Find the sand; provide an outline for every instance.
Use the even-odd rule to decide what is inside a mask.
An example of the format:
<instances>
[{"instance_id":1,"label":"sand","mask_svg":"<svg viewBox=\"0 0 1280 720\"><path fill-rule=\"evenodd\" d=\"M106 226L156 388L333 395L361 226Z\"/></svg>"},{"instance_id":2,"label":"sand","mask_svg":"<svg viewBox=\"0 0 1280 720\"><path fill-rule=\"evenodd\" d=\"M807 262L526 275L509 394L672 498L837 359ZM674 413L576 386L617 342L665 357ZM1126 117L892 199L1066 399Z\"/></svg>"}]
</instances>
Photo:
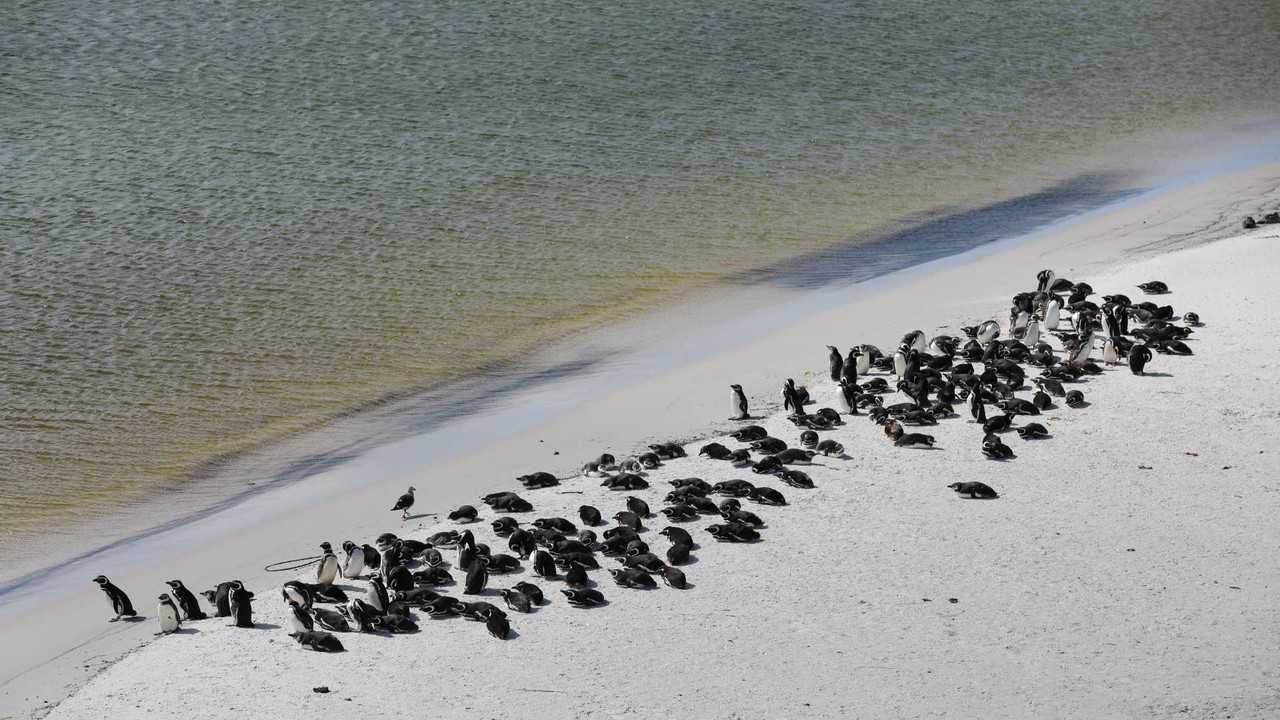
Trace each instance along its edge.
<instances>
[{"instance_id":1,"label":"sand","mask_svg":"<svg viewBox=\"0 0 1280 720\"><path fill-rule=\"evenodd\" d=\"M846 291L780 332L637 382L586 405L552 409L493 449L353 487L351 478L393 463L395 447L242 511L238 533L213 521L181 530L190 550L181 563L138 557L121 559L122 582L147 615L158 580L181 575L193 588L238 575L262 595L260 621L281 626L278 582L253 569L271 560L305 554L321 540L368 539L385 529L417 537L436 529L429 518L403 525L385 510L406 484L433 481L424 509L443 509L512 483L501 479L540 468L561 472L606 448L622 452L645 440L726 429L724 384L731 378L746 385L763 409L774 403L778 378L795 375L828 404L823 344L871 341L886 347L917 326L931 334L1005 313L1009 294L1026 286L1041 266L1090 282L1103 293L1158 276L1175 288L1168 301L1200 313L1208 325L1194 336L1195 357L1155 359L1153 378L1114 371L1083 386L1092 406L1049 414L1052 439L1032 444L1008 438L1020 457L1004 464L984 460L975 427L955 420L935 429L942 451L895 450L865 418L836 431L852 458L812 467L815 490L782 489L792 505L758 510L769 523L764 542L748 546L716 545L703 532L688 590L628 591L595 574L612 605L584 612L559 601L529 616L512 616L518 638L501 643L465 620L426 621L416 637L342 636L350 652L327 657L298 649L279 629L239 630L215 620L192 624L196 632L157 639L110 666L57 708L52 718L91 715L225 717L236 711L291 716L332 705L373 716L429 711L447 717L643 714L705 717L1154 716L1273 716L1280 701L1269 666L1279 634L1264 612L1274 568L1277 462L1266 447L1277 413L1264 370L1275 363L1254 333L1275 323L1276 232L1268 230L1171 254L1167 249L1227 234L1239 216L1275 199L1273 165L1219 180L1214 192L1248 201L1207 203L1205 188L1193 185L1066 224L1015 245L992 247ZM84 592L40 611L65 613L78 633L69 651L65 626L8 620L4 635L28 653L5 667L29 669L5 686L5 710L24 714L75 687L95 668L150 640L153 623L105 626L106 606L86 575ZM538 515L566 515L582 501L617 510L623 498L578 480L583 496L531 491ZM650 476L656 484L693 474L711 481L745 475L717 463L692 459L673 462ZM944 487L956 479L982 479L1002 491L998 502L962 501ZM783 418L764 423L789 442L798 434ZM949 297L943 309L919 300ZM657 489L642 495L659 506Z\"/></svg>"}]
</instances>

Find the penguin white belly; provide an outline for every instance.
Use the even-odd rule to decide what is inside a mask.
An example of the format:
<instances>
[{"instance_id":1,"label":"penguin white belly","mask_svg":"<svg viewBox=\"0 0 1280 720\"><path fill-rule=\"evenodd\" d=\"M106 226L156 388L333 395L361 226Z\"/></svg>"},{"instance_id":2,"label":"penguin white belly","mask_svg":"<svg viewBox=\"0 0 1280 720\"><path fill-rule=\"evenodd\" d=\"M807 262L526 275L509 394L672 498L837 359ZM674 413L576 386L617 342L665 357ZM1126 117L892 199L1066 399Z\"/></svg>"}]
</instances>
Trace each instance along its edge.
<instances>
[{"instance_id":1,"label":"penguin white belly","mask_svg":"<svg viewBox=\"0 0 1280 720\"><path fill-rule=\"evenodd\" d=\"M291 606L288 613L288 624L290 633L298 633L308 631L309 629L298 616L298 612Z\"/></svg>"},{"instance_id":2,"label":"penguin white belly","mask_svg":"<svg viewBox=\"0 0 1280 720\"><path fill-rule=\"evenodd\" d=\"M742 414L739 405L737 394L734 390L730 389L729 395L730 405L730 409L729 418L740 418Z\"/></svg>"},{"instance_id":3,"label":"penguin white belly","mask_svg":"<svg viewBox=\"0 0 1280 720\"><path fill-rule=\"evenodd\" d=\"M858 377L864 376L869 372L871 359L869 353L863 353L856 356L856 369Z\"/></svg>"},{"instance_id":4,"label":"penguin white belly","mask_svg":"<svg viewBox=\"0 0 1280 720\"><path fill-rule=\"evenodd\" d=\"M1072 362L1076 364L1081 364L1085 362L1089 359L1092 350L1093 342L1093 337L1091 333L1089 336L1082 340L1072 357Z\"/></svg>"},{"instance_id":5,"label":"penguin white belly","mask_svg":"<svg viewBox=\"0 0 1280 720\"><path fill-rule=\"evenodd\" d=\"M1032 348L1038 343L1040 335L1039 322L1032 318L1027 325L1026 331L1024 335L1024 344L1030 348Z\"/></svg>"},{"instance_id":6,"label":"penguin white belly","mask_svg":"<svg viewBox=\"0 0 1280 720\"><path fill-rule=\"evenodd\" d=\"M980 326L977 339L983 346L995 339L999 332L999 325L994 320L985 322Z\"/></svg>"},{"instance_id":7,"label":"penguin white belly","mask_svg":"<svg viewBox=\"0 0 1280 720\"><path fill-rule=\"evenodd\" d=\"M927 349L927 344L925 335L923 331L916 331L914 342L912 348L920 352L925 352Z\"/></svg>"},{"instance_id":8,"label":"penguin white belly","mask_svg":"<svg viewBox=\"0 0 1280 720\"><path fill-rule=\"evenodd\" d=\"M1045 328L1050 331L1054 331L1058 329L1060 320L1060 305L1056 299L1049 303L1046 311L1045 324Z\"/></svg>"},{"instance_id":9,"label":"penguin white belly","mask_svg":"<svg viewBox=\"0 0 1280 720\"><path fill-rule=\"evenodd\" d=\"M1119 361L1114 342L1113 340L1109 339L1104 344L1103 354L1104 362L1109 365L1116 365Z\"/></svg>"},{"instance_id":10,"label":"penguin white belly","mask_svg":"<svg viewBox=\"0 0 1280 720\"><path fill-rule=\"evenodd\" d=\"M1030 317L1026 311L1020 311L1016 317L1014 323L1014 330L1022 329L1027 327Z\"/></svg>"},{"instance_id":11,"label":"penguin white belly","mask_svg":"<svg viewBox=\"0 0 1280 720\"><path fill-rule=\"evenodd\" d=\"M386 608L383 603L380 595L375 588L371 586L366 593L365 601L379 612L385 612Z\"/></svg>"},{"instance_id":12,"label":"penguin white belly","mask_svg":"<svg viewBox=\"0 0 1280 720\"><path fill-rule=\"evenodd\" d=\"M323 558L317 571L317 584L324 585L329 585L333 583L337 576L338 568L338 563L336 555L328 555Z\"/></svg>"},{"instance_id":13,"label":"penguin white belly","mask_svg":"<svg viewBox=\"0 0 1280 720\"><path fill-rule=\"evenodd\" d=\"M364 559L362 550L357 549L356 551L348 555L343 570L343 576L346 578L356 578L363 572L364 566Z\"/></svg>"},{"instance_id":14,"label":"penguin white belly","mask_svg":"<svg viewBox=\"0 0 1280 720\"><path fill-rule=\"evenodd\" d=\"M853 410L847 398L843 392L839 392L837 398L837 404L841 413L850 414Z\"/></svg>"},{"instance_id":15,"label":"penguin white belly","mask_svg":"<svg viewBox=\"0 0 1280 720\"><path fill-rule=\"evenodd\" d=\"M893 357L895 373L900 379L905 375L906 363L905 355L900 351L894 353Z\"/></svg>"},{"instance_id":16,"label":"penguin white belly","mask_svg":"<svg viewBox=\"0 0 1280 720\"><path fill-rule=\"evenodd\" d=\"M180 626L180 622L172 605L165 603L160 603L157 610L157 614L161 633L172 633L177 631Z\"/></svg>"}]
</instances>

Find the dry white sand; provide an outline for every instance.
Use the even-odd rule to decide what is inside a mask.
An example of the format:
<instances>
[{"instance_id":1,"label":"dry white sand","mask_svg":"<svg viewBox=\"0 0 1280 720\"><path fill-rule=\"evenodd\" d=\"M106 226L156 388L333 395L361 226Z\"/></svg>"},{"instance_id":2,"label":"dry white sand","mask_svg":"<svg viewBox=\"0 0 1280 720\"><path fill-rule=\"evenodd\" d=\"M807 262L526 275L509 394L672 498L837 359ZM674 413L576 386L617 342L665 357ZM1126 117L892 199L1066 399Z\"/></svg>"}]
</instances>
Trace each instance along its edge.
<instances>
[{"instance_id":1,"label":"dry white sand","mask_svg":"<svg viewBox=\"0 0 1280 720\"><path fill-rule=\"evenodd\" d=\"M822 381L823 341L889 344L917 326L932 335L1006 312L1008 295L1033 283L1035 271L1047 265L1104 293L1138 294L1136 282L1162 278L1174 292L1156 300L1199 313L1206 323L1189 341L1196 356L1155 358L1145 378L1118 368L1080 384L1091 406L1046 413L1053 438L1031 443L1007 435L1019 457L1001 464L982 457L979 429L959 418L932 429L939 451L896 450L864 416L824 436L844 442L850 459L821 459L808 470L818 487L803 491L701 458L675 460L648 475L653 488L635 493L657 508L671 478L746 479L782 489L788 507L751 507L768 521L763 542L747 545L716 544L702 529L710 519L684 524L701 544L686 571L693 589L640 591L616 588L603 570L592 574L611 604L594 610L572 609L556 593L561 583L538 581L553 601L531 615L510 614L517 637L503 643L464 619L422 620L420 634L394 637L342 634L347 653L325 656L298 648L286 635L277 586L253 581L261 630L242 630L213 619L190 625L196 632L160 638L114 664L54 710L50 717L298 717L335 712L347 717L868 717L1280 717L1280 624L1274 611L1280 504L1277 355L1269 334L1280 322L1280 231L1264 230L1103 270L1104 251L1072 264L1063 243L943 271L822 317L830 331L773 349L802 354L819 405L834 405L831 383ZM558 488L521 493L537 506L531 517L575 516L584 501L612 515L627 494L604 491L595 480L575 479ZM893 329L870 336L862 328L877 302L901 302L905 291L934 307L898 306ZM954 480L983 480L1002 492L996 501L964 501L945 487ZM381 498L372 525L420 538L449 523L405 530L386 518ZM697 401L705 421L721 417L725 377L715 377L714 399ZM342 529L313 536L336 542L371 524L357 514ZM776 414L762 424L794 445L799 430ZM645 537L660 552L667 547L658 516ZM473 528L482 542L494 542L487 511ZM457 495L467 498L515 484L489 482ZM527 570L490 582L500 588L529 577ZM150 593L134 591L144 612L151 613Z\"/></svg>"}]
</instances>

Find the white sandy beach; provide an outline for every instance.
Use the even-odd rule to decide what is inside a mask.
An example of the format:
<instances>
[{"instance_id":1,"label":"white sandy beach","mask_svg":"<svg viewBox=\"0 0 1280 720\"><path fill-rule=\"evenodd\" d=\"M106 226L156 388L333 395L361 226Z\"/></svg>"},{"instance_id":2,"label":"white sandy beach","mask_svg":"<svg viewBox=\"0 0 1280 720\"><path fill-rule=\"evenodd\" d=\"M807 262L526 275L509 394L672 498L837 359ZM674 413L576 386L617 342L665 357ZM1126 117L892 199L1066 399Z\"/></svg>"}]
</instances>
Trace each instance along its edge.
<instances>
[{"instance_id":1,"label":"white sandy beach","mask_svg":"<svg viewBox=\"0 0 1280 720\"><path fill-rule=\"evenodd\" d=\"M290 716L333 711L375 717L687 716L692 717L1274 717L1280 713L1280 684L1273 669L1280 633L1272 614L1280 467L1274 448L1277 398L1269 375L1277 360L1263 334L1279 321L1280 230L1275 225L1201 246L1205 240L1236 234L1239 217L1275 205L1277 167L1268 165L1089 216L1010 247L992 248L871 283L831 305L810 307L783 331L618 390L589 405L554 410L492 447L353 488L348 473L372 472L385 457L374 457L302 487L284 490L231 536L214 520L186 530L182 557L133 557L106 569L150 616L163 578L182 577L193 590L239 576L258 594L259 631L226 627L224 619L192 623L193 632L151 640L154 622L107 626L107 605L86 574L84 593L0 618L12 655L6 652L3 708L13 717L41 713L74 689L49 718ZM769 522L761 544L719 545L701 530L710 519L684 524L701 544L686 571L693 589L638 591L616 588L603 570L592 574L611 605L587 611L568 608L554 582L540 582L553 602L529 616L510 615L517 637L502 643L465 620L421 621L422 633L403 636L341 635L348 652L330 657L300 649L285 634L277 589L289 575L266 576L257 569L273 560L307 554L321 541L369 541L383 530L420 538L450 524L402 523L385 509L407 484L417 484L420 510L440 511L514 484L510 477L537 470L566 471L606 449L621 455L646 443L725 431L726 383L742 382L760 409L776 413L779 382L790 375L813 388L820 405L834 405L823 346L869 342L888 348L907 330L957 334L959 326L1007 316L1008 296L1031 286L1040 268L1140 299L1135 283L1161 278L1173 291L1157 301L1200 313L1206 324L1189 340L1196 356L1154 358L1148 378L1117 369L1080 385L1091 406L1047 413L1052 439L1029 443L1007 436L1019 457L1003 464L983 458L978 428L957 418L932 429L941 451L896 450L863 416L826 435L844 443L850 459L822 459L808 470L818 486L808 491L783 487L787 508L753 508ZM526 492L538 517L569 516L584 502L615 513L625 497L578 478L557 489ZM657 509L673 477L761 479L722 463L690 457L650 473L651 489L637 493ZM963 501L944 486L958 480L983 480L1002 493L994 502ZM780 414L762 424L793 445L799 432ZM661 517L649 520L651 546L665 551ZM473 528L482 542L494 542L487 511ZM528 569L490 583L503 588L529 575Z\"/></svg>"}]
</instances>

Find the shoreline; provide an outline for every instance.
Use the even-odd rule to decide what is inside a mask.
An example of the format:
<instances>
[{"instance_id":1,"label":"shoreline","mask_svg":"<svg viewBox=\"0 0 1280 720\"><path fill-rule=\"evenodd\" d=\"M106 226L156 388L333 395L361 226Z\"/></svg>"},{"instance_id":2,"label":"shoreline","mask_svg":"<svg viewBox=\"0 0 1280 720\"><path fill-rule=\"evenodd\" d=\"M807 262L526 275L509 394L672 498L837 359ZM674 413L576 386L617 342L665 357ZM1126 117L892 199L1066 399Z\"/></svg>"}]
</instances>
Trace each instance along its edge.
<instances>
[{"instance_id":1,"label":"shoreline","mask_svg":"<svg viewBox=\"0 0 1280 720\"><path fill-rule=\"evenodd\" d=\"M613 369L607 356L634 355L645 350L643 343L620 340L622 326L658 344L667 321L703 304L759 307L800 300L755 292L761 288L806 291L844 288L970 253L993 243L1003 248L1079 218L1123 208L1126 203L1152 198L1184 186L1243 172L1280 159L1280 123L1271 118L1236 128L1242 135L1196 134L1196 147L1187 157L1151 164L1145 172L1102 169L1060 180L1030 193L966 209L939 208L929 216L902 218L898 223L833 246L732 275L680 295L678 301L607 322L589 324L529 356L493 362L455 378L416 388L407 388L352 407L300 431L246 449L209 458L188 475L154 487L128 491L134 506L119 508L108 521L80 521L9 541L10 564L0 575L0 601L55 567L88 560L104 553L232 509L263 494L331 469L333 465L396 441L423 434L474 411L460 405L511 399L510 390ZM39 556L23 556L24 545L40 541ZM708 318L716 326L728 325L728 311ZM772 328L744 328L754 337L778 329L780 320ZM99 536L106 541L84 551L85 539ZM175 500L190 509L176 514L166 512ZM580 349L603 340L594 355ZM658 358L651 363L671 368L670 358ZM434 409L442 404L453 408L442 412Z\"/></svg>"},{"instance_id":2,"label":"shoreline","mask_svg":"<svg viewBox=\"0 0 1280 720\"><path fill-rule=\"evenodd\" d=\"M1280 683L1261 661L1278 649L1268 589L1277 578L1268 543L1257 540L1279 508L1274 477L1280 458L1259 450L1271 413L1239 404L1251 394L1232 372L1216 372L1223 358L1250 352L1250 319L1231 312L1243 301L1264 305L1263 322L1277 320L1269 270L1280 260L1280 229L1274 228L1089 274L1073 274L1105 294L1156 277L1168 280L1173 294L1161 300L1203 314L1206 324L1190 340L1195 356L1156 356L1147 377L1134 377L1122 364L1073 387L1084 390L1090 406L1046 411L1053 438L1036 442L1007 438L1019 456L1009 463L990 462L977 451L980 431L960 418L934 426L939 453L895 449L863 415L827 435L845 443L848 457L815 459L812 491L783 487L787 507L747 506L766 518L763 543L715 544L702 531L707 518L683 526L697 537L688 590L626 591L593 574L610 605L594 611L573 610L557 598L531 615L511 613L518 637L499 644L477 623L420 619L421 633L406 636L340 635L349 652L326 657L299 649L282 636L283 612L266 585L256 611L263 632L238 630L216 620L197 623L190 634L160 639L124 660L54 711L52 717L73 719L120 713L212 718L250 708L260 714L331 712L333 701L362 714L405 714L433 701L442 717L524 717L570 712L576 717L612 717L626 713L727 718L786 707L805 717L1067 716L1072 717L1162 717L1180 708L1196 717L1269 717L1280 705ZM613 510L623 497L579 476L565 483L574 496L562 497L557 489L524 492L540 515L569 516L580 501ZM660 498L667 480L693 473L713 482L745 475L724 463L690 457L650 471L650 503ZM984 295L941 309L947 330L1003 308ZM944 487L948 481L981 478L1002 492L995 502L963 501ZM758 422L789 441L797 432L773 403ZM478 687L469 682L405 683L387 667L427 677L495 679ZM832 404L834 385L817 371L808 380L818 405ZM1252 354L1237 359L1235 371L1249 376L1270 361ZM419 538L457 524L433 521L399 534ZM1223 431L1205 435L1200 412L1217 419ZM488 510L471 529L488 541ZM527 577L493 577L498 588ZM332 688L332 697L311 692L318 684ZM537 581L554 596L559 582ZM1010 283L1033 281L1034 268ZM548 668L548 658L577 658ZM669 523L655 517L650 532Z\"/></svg>"},{"instance_id":3,"label":"shoreline","mask_svg":"<svg viewBox=\"0 0 1280 720\"><path fill-rule=\"evenodd\" d=\"M206 585L205 572L241 576L252 586L264 576L248 572L262 544L283 545L277 555L293 557L315 543L297 541L299 537L332 538L335 523L351 536L391 524L381 506L426 469L454 480L432 485L428 509L445 509L517 474L545 468L561 474L604 447L621 452L654 437L642 430L647 418L665 418L675 439L717 429L705 419L723 416L724 394L718 388L727 370L750 391L754 402L770 398L780 373L804 377L802 370L815 368L814 358L778 348L809 348L836 318L881 318L858 331L861 341L883 343L893 340L879 334L911 324L930 328L927 308L912 307L906 302L920 286L943 285L965 295L956 307L972 307L999 296L1001 282L1017 284L1020 276L975 289L964 276L977 269L998 275L1002 268L1024 268L1042 260L1077 275L1106 264L1142 248L1156 234L1193 245L1227 232L1257 204L1275 200L1274 184L1280 175L1273 162L1211 181L1231 186L1207 199L1196 183L1093 216L1075 218L1061 227L1051 226L1016 242L1000 241L851 286L823 292L825 307L729 351L730 337L699 338L720 351L671 353L628 386L613 388L608 374L572 380L586 389L571 394L560 377L527 392L528 406L514 414L490 407L435 431L434 441L413 437L381 448L291 486L275 489L237 507L240 534L227 540L227 528L208 518L166 531L168 547L127 547L131 556L101 560L103 565L114 565L126 579L138 564L161 565L142 571L121 585L144 586L160 577L182 576L193 588ZM813 306L814 294L787 297L788 292L771 287L746 289L741 296L780 303L775 315ZM32 627L15 627L14 614L30 608L31 596L14 596L0 622L24 641L34 636ZM84 681L84 673L63 670L59 677L25 686L52 695ZM110 654L146 639L114 627L114 641L94 641ZM722 305L692 309L706 317L731 318L737 309L722 299ZM499 420L510 433L495 447L485 447L484 433ZM25 689L9 679L4 686L3 704L6 708ZM81 633L73 647L83 649L84 632L98 624L71 622L71 630ZM456 455L443 462L423 461L424 456L448 449ZM636 332L635 323L622 323L611 332L620 337ZM64 611L78 604L63 599L45 611ZM199 549L175 558L174 543ZM46 642L65 652L66 641L55 636ZM1119 240L1103 241L1119 228L1128 230ZM485 448L482 458L455 456ZM606 355L612 348L605 337L597 351ZM361 479L366 472L382 475L375 483ZM832 331L832 341L851 334L844 329ZM706 384L718 387L709 393L692 394ZM191 577L190 567L202 567L201 580ZM6 663L4 678L13 678L14 664ZM200 547L202 543L222 543L218 551ZM662 342L660 334L638 339ZM317 507L341 500L342 507ZM281 532L275 524L288 524L289 532Z\"/></svg>"}]
</instances>

